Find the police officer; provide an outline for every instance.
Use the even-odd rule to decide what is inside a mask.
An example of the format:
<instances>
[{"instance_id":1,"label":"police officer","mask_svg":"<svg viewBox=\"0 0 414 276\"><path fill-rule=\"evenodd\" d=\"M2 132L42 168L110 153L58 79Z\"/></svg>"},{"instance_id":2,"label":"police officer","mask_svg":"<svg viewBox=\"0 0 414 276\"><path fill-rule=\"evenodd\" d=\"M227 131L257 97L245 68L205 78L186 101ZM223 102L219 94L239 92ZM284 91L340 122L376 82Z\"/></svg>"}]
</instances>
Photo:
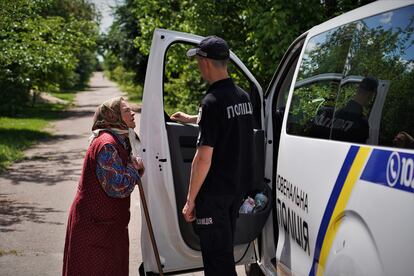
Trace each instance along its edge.
<instances>
[{"instance_id":1,"label":"police officer","mask_svg":"<svg viewBox=\"0 0 414 276\"><path fill-rule=\"evenodd\" d=\"M227 70L227 63L229 59L229 48L227 43L222 39L216 36L209 36L200 42L198 47L188 50L187 56L196 58L201 75L210 85L201 103L198 116L194 116L179 112L172 115L171 119L179 122L199 124L199 136L197 142L197 150L193 160L187 200L182 212L187 222L194 222L196 231L199 236L205 272L205 275L223 275L227 276L236 275L233 251L233 242L236 219L241 202L242 196L247 190L244 186L252 182L253 138L253 110L248 94L236 85L229 76Z\"/></svg>"}]
</instances>

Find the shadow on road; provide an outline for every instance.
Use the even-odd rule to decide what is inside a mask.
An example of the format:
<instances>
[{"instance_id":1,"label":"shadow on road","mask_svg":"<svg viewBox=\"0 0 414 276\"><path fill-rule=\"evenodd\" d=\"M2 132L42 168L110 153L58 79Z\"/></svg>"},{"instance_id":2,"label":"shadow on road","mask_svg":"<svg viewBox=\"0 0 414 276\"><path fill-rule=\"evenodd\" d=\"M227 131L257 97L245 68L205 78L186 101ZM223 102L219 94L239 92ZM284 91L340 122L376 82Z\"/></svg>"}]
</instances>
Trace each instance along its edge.
<instances>
[{"instance_id":1,"label":"shadow on road","mask_svg":"<svg viewBox=\"0 0 414 276\"><path fill-rule=\"evenodd\" d=\"M16 224L22 223L24 221L30 221L30 222L55 225L63 225L63 223L58 222L48 221L47 218L49 213L62 213L62 211L59 211L52 208L42 208L35 205L39 204L31 204L8 199L6 194L0 194L0 232L8 232L19 231L13 228Z\"/></svg>"},{"instance_id":2,"label":"shadow on road","mask_svg":"<svg viewBox=\"0 0 414 276\"><path fill-rule=\"evenodd\" d=\"M76 180L79 178L85 150L58 151L51 148L48 151L47 146L45 151L40 152L35 155L26 157L21 161L16 163L0 176L3 178L10 180L12 184L17 185L27 182L34 185L46 185L51 186L69 180ZM48 138L45 145L55 143L60 139L70 139L66 135L62 135ZM69 135L71 136L78 137L75 135Z\"/></svg>"},{"instance_id":3,"label":"shadow on road","mask_svg":"<svg viewBox=\"0 0 414 276\"><path fill-rule=\"evenodd\" d=\"M43 119L56 120L67 119L73 117L79 118L84 117L89 117L87 116L93 117L94 111L88 110L59 110L57 111L48 111L43 113L39 112L35 114L30 115L31 120L32 119ZM97 107L94 105L79 105L79 107L83 108L88 107ZM30 118L28 117L30 116L27 115L23 116L19 116L22 118Z\"/></svg>"},{"instance_id":4,"label":"shadow on road","mask_svg":"<svg viewBox=\"0 0 414 276\"><path fill-rule=\"evenodd\" d=\"M105 85L93 85L95 86L91 86L85 89L85 91L95 91L101 89L109 88L113 88L115 86Z\"/></svg>"},{"instance_id":5,"label":"shadow on road","mask_svg":"<svg viewBox=\"0 0 414 276\"><path fill-rule=\"evenodd\" d=\"M67 119L73 117L75 118L90 117L92 118L94 114L94 111L84 110L70 110L62 112L62 116L61 119ZM93 105L79 105L80 108L91 107L93 107Z\"/></svg>"},{"instance_id":6,"label":"shadow on road","mask_svg":"<svg viewBox=\"0 0 414 276\"><path fill-rule=\"evenodd\" d=\"M90 108L94 110L98 107L97 106L93 104L78 104L77 107L82 108ZM94 113L93 111L89 111L90 112L89 113L93 114ZM88 111L84 111L84 112L88 112Z\"/></svg>"}]
</instances>

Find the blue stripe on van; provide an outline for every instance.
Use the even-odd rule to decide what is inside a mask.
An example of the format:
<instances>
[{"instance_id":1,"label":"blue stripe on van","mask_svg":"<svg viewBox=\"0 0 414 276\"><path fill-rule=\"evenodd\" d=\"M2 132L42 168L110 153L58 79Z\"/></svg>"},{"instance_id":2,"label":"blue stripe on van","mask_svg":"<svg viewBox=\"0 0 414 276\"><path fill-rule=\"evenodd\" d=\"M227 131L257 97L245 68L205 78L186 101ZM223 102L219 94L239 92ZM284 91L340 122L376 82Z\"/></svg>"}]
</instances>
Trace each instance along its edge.
<instances>
[{"instance_id":1,"label":"blue stripe on van","mask_svg":"<svg viewBox=\"0 0 414 276\"><path fill-rule=\"evenodd\" d=\"M372 153L362 174L361 179L369 182L404 191L414 193L414 154L376 149Z\"/></svg>"},{"instance_id":2,"label":"blue stripe on van","mask_svg":"<svg viewBox=\"0 0 414 276\"><path fill-rule=\"evenodd\" d=\"M358 146L351 146L348 152L337 179L330 197L326 207L318 233L316 242L315 246L314 259L309 275L315 275L317 271L316 270L316 266L319 261L319 259L324 239L329 223L337 201L342 189L350 169L358 152L359 148Z\"/></svg>"}]
</instances>

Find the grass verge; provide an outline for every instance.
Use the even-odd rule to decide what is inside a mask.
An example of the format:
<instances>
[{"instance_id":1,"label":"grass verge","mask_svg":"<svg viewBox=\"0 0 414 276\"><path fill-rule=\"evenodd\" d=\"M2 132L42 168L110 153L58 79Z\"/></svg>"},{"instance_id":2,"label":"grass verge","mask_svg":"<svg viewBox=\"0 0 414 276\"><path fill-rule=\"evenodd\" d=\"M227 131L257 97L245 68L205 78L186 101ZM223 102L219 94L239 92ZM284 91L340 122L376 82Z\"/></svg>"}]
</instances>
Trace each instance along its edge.
<instances>
[{"instance_id":1,"label":"grass verge","mask_svg":"<svg viewBox=\"0 0 414 276\"><path fill-rule=\"evenodd\" d=\"M120 87L121 91L125 92L127 94L128 102L135 103L135 104L140 105L142 101L142 90L143 90L142 86L127 84L121 84Z\"/></svg>"},{"instance_id":2,"label":"grass verge","mask_svg":"<svg viewBox=\"0 0 414 276\"><path fill-rule=\"evenodd\" d=\"M66 92L51 92L51 96L52 95L60 99L68 101L69 103L73 103L76 95L76 91L70 91Z\"/></svg>"},{"instance_id":3,"label":"grass verge","mask_svg":"<svg viewBox=\"0 0 414 276\"><path fill-rule=\"evenodd\" d=\"M111 80L117 83L120 89L127 94L128 102L133 103L137 105L140 105L142 101L143 90L143 86L135 83L134 79L135 73L124 69L120 64L112 71L105 71L104 75Z\"/></svg>"},{"instance_id":4,"label":"grass verge","mask_svg":"<svg viewBox=\"0 0 414 276\"><path fill-rule=\"evenodd\" d=\"M44 130L48 126L51 121L62 118L62 111L69 105L42 103L29 107L25 108L23 112L12 117L0 117L0 172L4 171L11 163L20 160L24 157L23 151L39 140L52 136L51 134ZM73 95L66 98L72 103L75 95L73 92Z\"/></svg>"}]
</instances>

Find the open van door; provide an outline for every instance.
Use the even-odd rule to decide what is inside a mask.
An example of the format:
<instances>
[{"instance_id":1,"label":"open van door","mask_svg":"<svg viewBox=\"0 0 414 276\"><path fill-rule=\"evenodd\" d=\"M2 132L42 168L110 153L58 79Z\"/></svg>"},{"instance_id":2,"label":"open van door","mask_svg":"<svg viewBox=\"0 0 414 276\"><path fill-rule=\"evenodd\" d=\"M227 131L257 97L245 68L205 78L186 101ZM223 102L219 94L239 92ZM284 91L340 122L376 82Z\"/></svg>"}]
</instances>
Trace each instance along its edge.
<instances>
[{"instance_id":1,"label":"open van door","mask_svg":"<svg viewBox=\"0 0 414 276\"><path fill-rule=\"evenodd\" d=\"M196 91L206 90L205 83L201 81L201 75L194 77L197 69L196 62L187 59L185 51L198 43L204 38L199 36L160 29L156 29L153 36L145 82L140 123L140 136L142 140L141 153L146 165L146 173L142 180L148 203L148 207L164 271L168 273L181 273L193 270L201 270L203 266L198 237L194 232L191 224L186 223L181 213L186 199L192 160L196 149L196 141L198 134L198 125L176 123L169 120L169 116L176 110L169 110L169 106L177 105L182 98L181 89L189 89L197 95ZM256 155L254 156L256 168L253 168L256 174L252 189L266 189L264 182L264 165L263 96L262 89L250 72L236 56L231 51L230 56L231 62L229 66L230 74L243 89L249 93L252 101L255 124ZM269 214L273 203L269 202L263 213L256 216L241 216L237 223L235 254L235 261L239 264L254 263L257 259L253 241L259 236ZM141 272L158 272L157 267L149 239L147 227L144 220L142 226L141 243L143 264L140 268ZM194 101L188 106L187 113L193 105L195 113L201 98L194 97ZM177 68L184 68L187 72L177 71ZM268 193L270 200L272 192L268 188ZM186 66L175 66L180 62ZM188 82L192 77L195 82Z\"/></svg>"}]
</instances>

